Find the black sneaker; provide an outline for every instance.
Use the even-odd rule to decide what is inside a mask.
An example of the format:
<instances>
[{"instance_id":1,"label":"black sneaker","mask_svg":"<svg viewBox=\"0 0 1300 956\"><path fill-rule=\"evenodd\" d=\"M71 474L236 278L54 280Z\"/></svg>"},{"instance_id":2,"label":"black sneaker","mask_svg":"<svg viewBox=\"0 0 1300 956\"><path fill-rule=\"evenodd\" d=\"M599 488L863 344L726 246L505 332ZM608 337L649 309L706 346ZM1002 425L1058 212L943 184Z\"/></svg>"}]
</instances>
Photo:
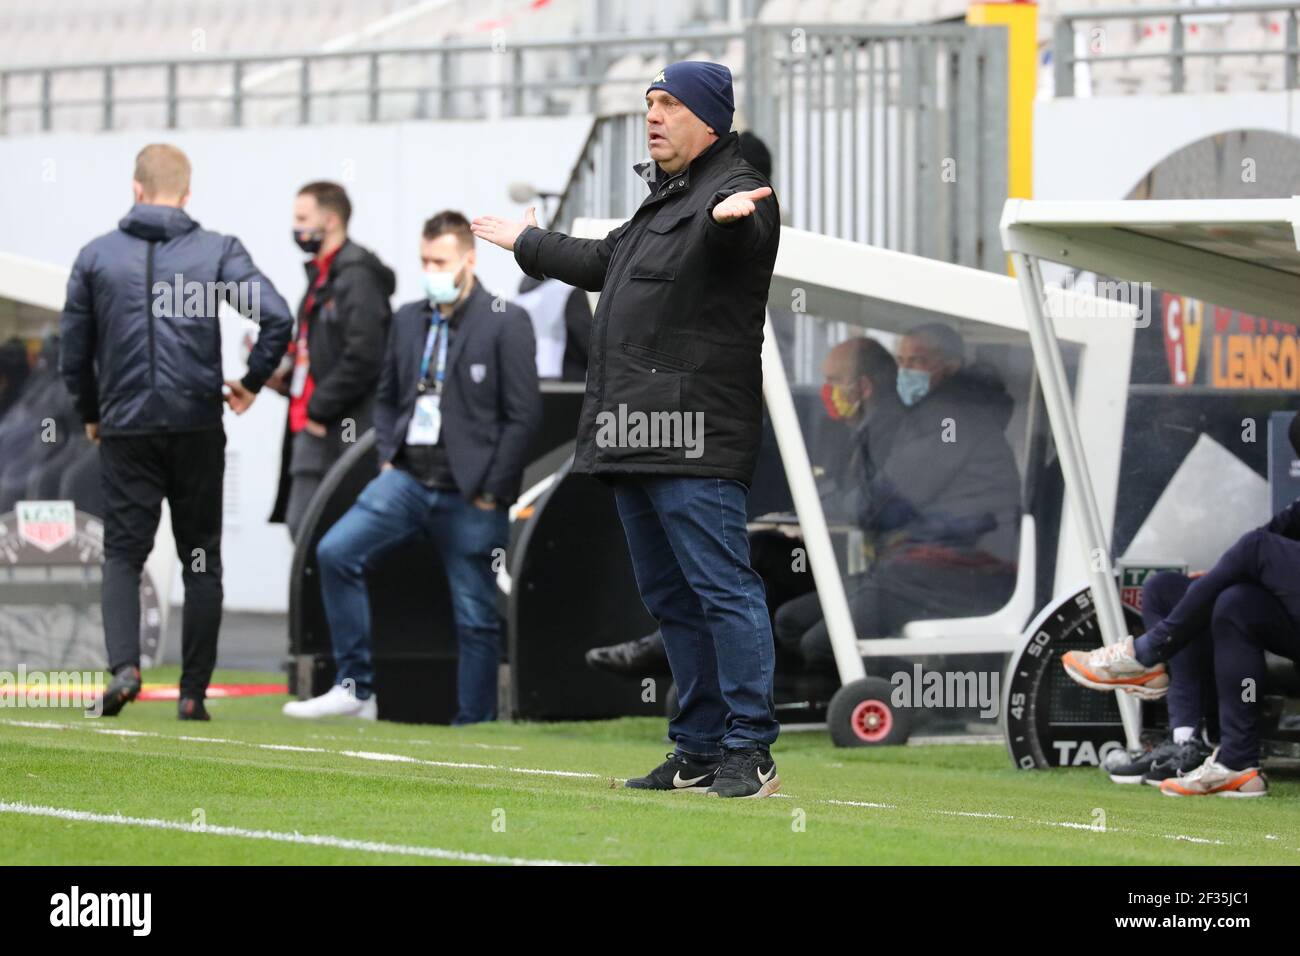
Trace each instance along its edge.
<instances>
[{"instance_id":1,"label":"black sneaker","mask_svg":"<svg viewBox=\"0 0 1300 956\"><path fill-rule=\"evenodd\" d=\"M643 777L629 779L624 783L625 788L665 791L690 792L706 792L713 783L720 764L716 761L699 760L673 752L668 754L666 761Z\"/></svg>"},{"instance_id":2,"label":"black sneaker","mask_svg":"<svg viewBox=\"0 0 1300 956\"><path fill-rule=\"evenodd\" d=\"M648 636L614 645L591 648L585 653L585 660L590 668L625 675L640 675L669 672L667 657L661 635L657 632Z\"/></svg>"},{"instance_id":3,"label":"black sneaker","mask_svg":"<svg viewBox=\"0 0 1300 956\"><path fill-rule=\"evenodd\" d=\"M722 762L717 769L716 778L706 795L716 797L737 797L742 798L767 797L780 789L780 779L776 772L775 764L767 750L758 748L725 749Z\"/></svg>"},{"instance_id":4,"label":"black sneaker","mask_svg":"<svg viewBox=\"0 0 1300 956\"><path fill-rule=\"evenodd\" d=\"M203 699L181 697L178 702L178 719L183 720L209 721L211 719L205 708Z\"/></svg>"},{"instance_id":5,"label":"black sneaker","mask_svg":"<svg viewBox=\"0 0 1300 956\"><path fill-rule=\"evenodd\" d=\"M1164 780L1179 777L1199 767L1211 755L1212 750L1199 734L1194 734L1192 738L1179 745L1175 745L1172 753L1163 755L1154 762L1143 778L1143 782L1158 787Z\"/></svg>"},{"instance_id":6,"label":"black sneaker","mask_svg":"<svg viewBox=\"0 0 1300 956\"><path fill-rule=\"evenodd\" d=\"M1151 749L1145 751L1136 757L1129 757L1126 753L1114 763L1107 763L1104 768L1112 781L1118 784L1136 784L1141 783L1156 761L1167 759L1173 756L1177 749L1171 737L1167 737Z\"/></svg>"},{"instance_id":7,"label":"black sneaker","mask_svg":"<svg viewBox=\"0 0 1300 956\"><path fill-rule=\"evenodd\" d=\"M126 666L119 669L114 675L103 695L86 710L86 716L117 716L125 705L136 698L141 688L141 678L139 668L132 666Z\"/></svg>"}]
</instances>

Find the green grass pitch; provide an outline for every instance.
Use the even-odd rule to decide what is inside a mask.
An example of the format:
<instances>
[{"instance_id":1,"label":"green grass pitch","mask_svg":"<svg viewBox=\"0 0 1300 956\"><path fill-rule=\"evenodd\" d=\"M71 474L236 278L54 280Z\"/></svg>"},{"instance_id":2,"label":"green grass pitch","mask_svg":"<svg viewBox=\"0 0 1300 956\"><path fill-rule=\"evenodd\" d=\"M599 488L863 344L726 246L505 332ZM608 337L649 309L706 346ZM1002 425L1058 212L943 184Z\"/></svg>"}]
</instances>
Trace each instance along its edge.
<instances>
[{"instance_id":1,"label":"green grass pitch","mask_svg":"<svg viewBox=\"0 0 1300 956\"><path fill-rule=\"evenodd\" d=\"M728 802L694 794L654 794L622 790L620 779L645 772L667 751L662 721L640 718L593 723L495 724L460 729L341 720L303 722L281 716L282 698L263 697L210 701L211 724L179 723L172 702L135 702L117 719L85 720L69 709L5 708L0 712L0 857L10 864L366 864L399 863L789 864L1243 864L1300 862L1300 776L1273 773L1271 796L1251 801L1164 798L1150 786L1114 786L1096 769L1016 772L1002 746L961 744L862 750L836 750L823 733L787 733L774 750L783 784L780 798ZM276 676L226 672L217 681L275 680ZM154 671L145 680L175 680L175 671Z\"/></svg>"}]
</instances>

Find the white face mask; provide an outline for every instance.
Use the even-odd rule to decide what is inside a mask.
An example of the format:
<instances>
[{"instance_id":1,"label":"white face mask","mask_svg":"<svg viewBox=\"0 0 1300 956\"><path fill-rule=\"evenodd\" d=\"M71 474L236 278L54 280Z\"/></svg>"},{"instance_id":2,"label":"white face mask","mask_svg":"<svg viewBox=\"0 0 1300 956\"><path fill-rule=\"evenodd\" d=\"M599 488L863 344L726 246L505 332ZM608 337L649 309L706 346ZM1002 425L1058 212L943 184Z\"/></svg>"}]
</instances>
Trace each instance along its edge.
<instances>
[{"instance_id":1,"label":"white face mask","mask_svg":"<svg viewBox=\"0 0 1300 956\"><path fill-rule=\"evenodd\" d=\"M421 278L423 291L433 305L453 303L459 296L461 289L461 284L456 281L460 272L459 268L449 271L423 271Z\"/></svg>"},{"instance_id":2,"label":"white face mask","mask_svg":"<svg viewBox=\"0 0 1300 956\"><path fill-rule=\"evenodd\" d=\"M905 406L912 407L928 394L931 384L931 376L930 372L918 369L903 368L898 370L897 377L897 388L900 399Z\"/></svg>"}]
</instances>

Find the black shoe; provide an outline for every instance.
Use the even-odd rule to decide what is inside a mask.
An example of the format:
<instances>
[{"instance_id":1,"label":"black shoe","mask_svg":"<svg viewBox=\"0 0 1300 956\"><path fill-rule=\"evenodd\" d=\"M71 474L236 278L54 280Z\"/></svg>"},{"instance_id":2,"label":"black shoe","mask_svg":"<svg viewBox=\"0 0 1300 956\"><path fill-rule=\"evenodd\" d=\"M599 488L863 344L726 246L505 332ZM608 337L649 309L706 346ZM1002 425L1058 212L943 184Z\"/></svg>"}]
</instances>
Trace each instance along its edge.
<instances>
[{"instance_id":1,"label":"black shoe","mask_svg":"<svg viewBox=\"0 0 1300 956\"><path fill-rule=\"evenodd\" d=\"M136 698L141 688L141 678L139 668L132 666L120 667L114 675L104 693L86 712L87 716L117 716L125 705Z\"/></svg>"},{"instance_id":2,"label":"black shoe","mask_svg":"<svg viewBox=\"0 0 1300 956\"><path fill-rule=\"evenodd\" d=\"M178 702L178 719L185 720L209 721L211 719L205 708L203 700L195 698L189 698L181 697Z\"/></svg>"},{"instance_id":3,"label":"black shoe","mask_svg":"<svg viewBox=\"0 0 1300 956\"><path fill-rule=\"evenodd\" d=\"M592 648L585 653L587 665L595 669L621 674L640 676L668 671L668 660L661 635L657 632L648 636L614 645Z\"/></svg>"},{"instance_id":4,"label":"black shoe","mask_svg":"<svg viewBox=\"0 0 1300 956\"><path fill-rule=\"evenodd\" d=\"M643 777L629 779L624 783L625 788L665 791L688 792L706 792L714 782L719 765L717 761L700 760L673 752L668 754L666 761Z\"/></svg>"},{"instance_id":5,"label":"black shoe","mask_svg":"<svg viewBox=\"0 0 1300 956\"><path fill-rule=\"evenodd\" d=\"M726 749L712 786L708 790L707 796L748 798L769 796L780 789L780 779L776 772L775 764L767 750L758 748Z\"/></svg>"},{"instance_id":6,"label":"black shoe","mask_svg":"<svg viewBox=\"0 0 1300 956\"><path fill-rule=\"evenodd\" d=\"M1158 758L1143 777L1143 782L1158 787L1166 779L1176 778L1197 768L1211 755L1212 750L1199 734L1194 734L1192 738L1181 744L1175 745L1173 751Z\"/></svg>"},{"instance_id":7,"label":"black shoe","mask_svg":"<svg viewBox=\"0 0 1300 956\"><path fill-rule=\"evenodd\" d=\"M1168 759L1174 755L1177 749L1171 737L1167 737L1151 749L1145 751L1136 757L1129 757L1125 755L1115 763L1103 765L1112 781L1118 784L1136 784L1141 783L1156 761Z\"/></svg>"}]
</instances>

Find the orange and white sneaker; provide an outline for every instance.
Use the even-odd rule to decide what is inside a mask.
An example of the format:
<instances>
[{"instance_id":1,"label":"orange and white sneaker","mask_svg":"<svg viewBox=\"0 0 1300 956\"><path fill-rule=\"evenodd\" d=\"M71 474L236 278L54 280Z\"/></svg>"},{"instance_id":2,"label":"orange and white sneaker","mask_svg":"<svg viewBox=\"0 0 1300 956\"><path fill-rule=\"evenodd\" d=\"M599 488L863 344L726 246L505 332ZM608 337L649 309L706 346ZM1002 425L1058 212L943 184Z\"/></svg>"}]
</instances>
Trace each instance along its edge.
<instances>
[{"instance_id":1,"label":"orange and white sneaker","mask_svg":"<svg viewBox=\"0 0 1300 956\"><path fill-rule=\"evenodd\" d=\"M1166 695L1169 685L1169 678L1163 663L1148 667L1135 659L1133 637L1128 637L1124 641L1091 651L1069 651L1062 655L1062 663L1069 677L1082 686L1097 690L1121 690L1143 699L1157 699Z\"/></svg>"},{"instance_id":2,"label":"orange and white sneaker","mask_svg":"<svg viewBox=\"0 0 1300 956\"><path fill-rule=\"evenodd\" d=\"M1161 793L1167 796L1217 796L1233 798L1264 797L1268 792L1267 781L1258 767L1241 770L1233 770L1217 763L1217 749L1205 762L1195 769L1181 776L1164 780L1160 786Z\"/></svg>"}]
</instances>

